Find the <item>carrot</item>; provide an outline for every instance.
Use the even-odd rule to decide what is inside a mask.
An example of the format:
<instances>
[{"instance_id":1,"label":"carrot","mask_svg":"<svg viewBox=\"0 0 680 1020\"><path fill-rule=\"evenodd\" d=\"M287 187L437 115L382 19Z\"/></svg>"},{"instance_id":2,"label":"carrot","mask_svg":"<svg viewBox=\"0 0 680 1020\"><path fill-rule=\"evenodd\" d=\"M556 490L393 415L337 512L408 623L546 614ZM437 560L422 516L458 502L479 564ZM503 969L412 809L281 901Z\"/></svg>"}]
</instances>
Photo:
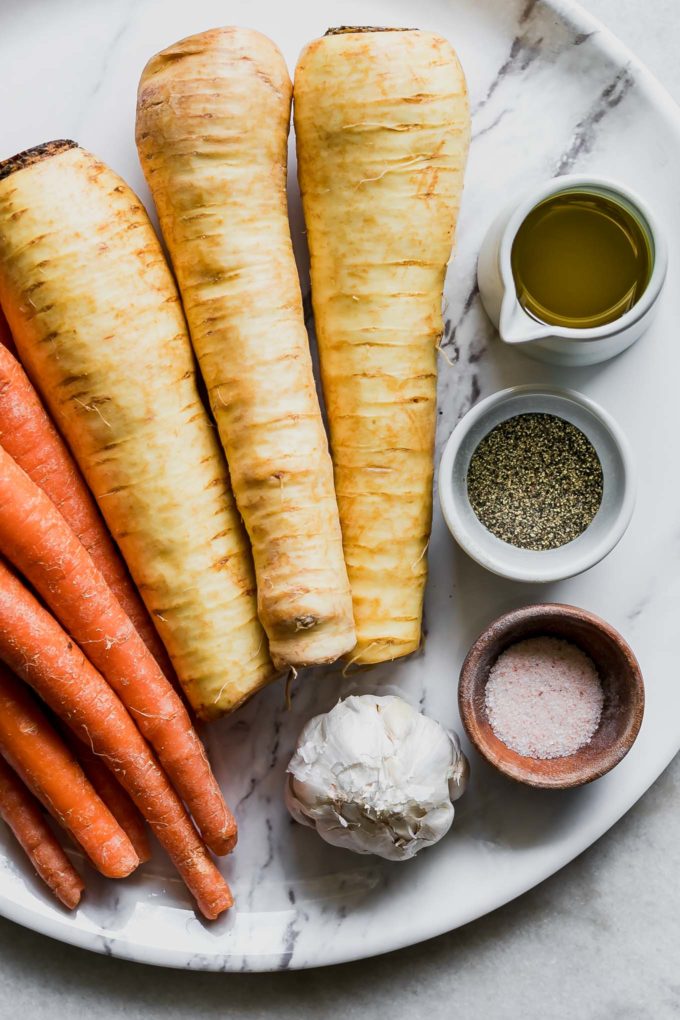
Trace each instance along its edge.
<instances>
[{"instance_id":1,"label":"carrot","mask_svg":"<svg viewBox=\"0 0 680 1020\"><path fill-rule=\"evenodd\" d=\"M183 806L119 698L60 626L4 564L0 563L0 657L31 686L78 738L89 745L95 754L103 759L132 798L196 899L199 907L207 918L214 918L233 904L230 890L199 837Z\"/></svg>"},{"instance_id":2,"label":"carrot","mask_svg":"<svg viewBox=\"0 0 680 1020\"><path fill-rule=\"evenodd\" d=\"M78 904L85 887L81 878L69 860L46 821L36 800L25 787L4 760L0 756L0 816L10 828L40 877L67 909L74 909Z\"/></svg>"},{"instance_id":3,"label":"carrot","mask_svg":"<svg viewBox=\"0 0 680 1020\"><path fill-rule=\"evenodd\" d=\"M354 647L356 638L328 445L317 397L286 208L287 153L292 87L283 56L273 43L258 32L240 28L219 28L186 38L151 58L141 77L137 110L137 140L141 162L156 205L181 293L191 335L226 456L235 497L251 541L256 574L259 615L268 636L273 662L281 668L331 662Z\"/></svg>"},{"instance_id":4,"label":"carrot","mask_svg":"<svg viewBox=\"0 0 680 1020\"><path fill-rule=\"evenodd\" d=\"M150 650L166 673L172 678L172 670L167 653L116 549L93 499L73 459L47 414L38 396L21 366L11 352L0 345L0 443L32 479L46 492L83 544Z\"/></svg>"},{"instance_id":5,"label":"carrot","mask_svg":"<svg viewBox=\"0 0 680 1020\"><path fill-rule=\"evenodd\" d=\"M96 868L106 877L121 878L131 873L138 865L139 861L130 841L106 806L97 795L74 758L30 695L4 667L0 666L0 752L42 804L82 847ZM3 565L2 570L12 577ZM18 619L14 626L21 626Z\"/></svg>"},{"instance_id":6,"label":"carrot","mask_svg":"<svg viewBox=\"0 0 680 1020\"><path fill-rule=\"evenodd\" d=\"M229 711L275 677L257 612L254 577L247 539L230 490L224 457L198 392L192 352L175 284L158 240L140 201L114 172L72 142L54 142L0 163L0 298L26 371L45 399L60 432L65 437L101 509L167 649L189 702L206 719Z\"/></svg>"},{"instance_id":7,"label":"carrot","mask_svg":"<svg viewBox=\"0 0 680 1020\"><path fill-rule=\"evenodd\" d=\"M88 554L52 502L0 446L0 550L40 594L59 621L122 700L141 731L155 751L181 797L185 800L210 848L221 855L232 849L236 838L236 824L225 803L202 744L176 691L172 688Z\"/></svg>"},{"instance_id":8,"label":"carrot","mask_svg":"<svg viewBox=\"0 0 680 1020\"><path fill-rule=\"evenodd\" d=\"M339 29L307 45L298 62L294 83L298 169L311 261L312 296L341 523L358 639L352 661L371 664L408 654L419 647L431 520L436 398L436 347L442 332L442 291L459 209L469 140L469 112L465 79L454 50L446 40L427 31Z\"/></svg>"},{"instance_id":9,"label":"carrot","mask_svg":"<svg viewBox=\"0 0 680 1020\"><path fill-rule=\"evenodd\" d=\"M92 750L69 733L65 739L95 791L110 811L128 837L139 859L140 864L148 862L151 857L151 848L143 817L127 793L101 759L96 756Z\"/></svg>"}]
</instances>

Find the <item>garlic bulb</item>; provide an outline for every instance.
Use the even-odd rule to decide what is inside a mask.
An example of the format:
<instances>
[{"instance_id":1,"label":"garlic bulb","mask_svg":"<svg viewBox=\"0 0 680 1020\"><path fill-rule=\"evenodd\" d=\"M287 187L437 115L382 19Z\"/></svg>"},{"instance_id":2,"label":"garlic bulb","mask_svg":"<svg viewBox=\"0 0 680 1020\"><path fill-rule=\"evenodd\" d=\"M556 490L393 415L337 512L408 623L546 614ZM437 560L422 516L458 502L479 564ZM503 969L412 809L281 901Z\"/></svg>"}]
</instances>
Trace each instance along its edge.
<instances>
[{"instance_id":1,"label":"garlic bulb","mask_svg":"<svg viewBox=\"0 0 680 1020\"><path fill-rule=\"evenodd\" d=\"M285 800L290 813L298 822L315 828L326 842L361 853L372 853L390 860L407 860L423 847L436 843L450 828L454 815L453 802L464 792L468 768L457 737L395 696L351 695L327 713L310 719L299 737L297 750L289 764Z\"/></svg>"}]
</instances>

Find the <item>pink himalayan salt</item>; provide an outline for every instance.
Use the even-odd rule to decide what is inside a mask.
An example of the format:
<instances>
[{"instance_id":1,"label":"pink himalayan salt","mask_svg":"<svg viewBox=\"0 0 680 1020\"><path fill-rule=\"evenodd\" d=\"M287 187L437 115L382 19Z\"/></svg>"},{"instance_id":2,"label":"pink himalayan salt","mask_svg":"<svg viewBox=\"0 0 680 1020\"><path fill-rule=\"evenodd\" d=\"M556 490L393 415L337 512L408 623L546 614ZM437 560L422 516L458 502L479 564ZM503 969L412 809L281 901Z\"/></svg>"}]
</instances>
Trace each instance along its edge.
<instances>
[{"instance_id":1,"label":"pink himalayan salt","mask_svg":"<svg viewBox=\"0 0 680 1020\"><path fill-rule=\"evenodd\" d=\"M493 732L508 747L525 756L547 759L570 755L590 741L600 722L604 697L598 673L591 659L575 645L567 641L549 637L536 637L517 642L502 653L491 669L485 695L486 710Z\"/></svg>"}]
</instances>

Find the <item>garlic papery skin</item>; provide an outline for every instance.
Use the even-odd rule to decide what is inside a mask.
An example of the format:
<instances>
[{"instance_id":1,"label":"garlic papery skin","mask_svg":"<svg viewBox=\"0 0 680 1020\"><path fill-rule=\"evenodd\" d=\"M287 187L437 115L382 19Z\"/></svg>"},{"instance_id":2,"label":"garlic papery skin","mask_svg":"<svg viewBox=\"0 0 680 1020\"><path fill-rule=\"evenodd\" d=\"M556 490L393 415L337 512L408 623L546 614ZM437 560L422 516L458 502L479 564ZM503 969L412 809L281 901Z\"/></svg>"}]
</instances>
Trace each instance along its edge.
<instances>
[{"instance_id":1,"label":"garlic papery skin","mask_svg":"<svg viewBox=\"0 0 680 1020\"><path fill-rule=\"evenodd\" d=\"M374 854L389 860L407 860L445 835L454 820L453 802L463 793L469 770L457 737L398 697L365 695L347 697L327 713L310 719L300 735L296 752L289 763L285 799L289 812L298 822L315 828L324 841L362 854Z\"/></svg>"}]
</instances>

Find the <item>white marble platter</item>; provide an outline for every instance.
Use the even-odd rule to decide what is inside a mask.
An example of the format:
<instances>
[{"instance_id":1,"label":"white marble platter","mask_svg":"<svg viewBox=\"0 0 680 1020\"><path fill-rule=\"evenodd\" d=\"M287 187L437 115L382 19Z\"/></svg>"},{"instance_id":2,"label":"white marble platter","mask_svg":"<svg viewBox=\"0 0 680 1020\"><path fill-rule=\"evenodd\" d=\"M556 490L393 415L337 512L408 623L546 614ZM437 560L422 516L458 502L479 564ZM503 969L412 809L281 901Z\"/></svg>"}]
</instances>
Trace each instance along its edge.
<instances>
[{"instance_id":1,"label":"white marble platter","mask_svg":"<svg viewBox=\"0 0 680 1020\"><path fill-rule=\"evenodd\" d=\"M457 550L435 511L423 654L405 662L344 678L339 669L299 677L289 711L280 685L263 692L234 717L205 731L213 761L241 825L238 851L222 865L237 897L237 909L214 924L202 923L161 854L126 883L103 882L85 865L88 892L75 915L60 909L36 881L4 828L0 834L0 912L10 919L75 945L139 961L191 969L249 971L307 967L369 956L432 937L488 912L545 879L598 838L641 796L680 747L680 689L677 652L680 610L680 483L676 445L680 430L680 295L676 277L680 238L680 114L658 84L605 29L569 0L297 0L292 5L270 0L88 0L4 0L0 7L0 157L51 138L72 137L108 161L147 199L133 141L135 90L141 69L149 55L183 35L224 23L246 24L268 33L282 48L292 70L303 43L337 24L407 25L435 30L449 37L459 51L470 84L474 136L455 259L447 281L444 353L440 358L438 453L461 414L480 396L511 384L533 381L569 385L600 401L619 421L630 439L638 463L639 499L630 529L608 559L577 579L541 588L506 582L484 572ZM548 793L519 788L495 774L472 754L472 782L447 838L412 862L389 864L330 848L286 817L281 796L284 771L301 724L349 691L394 688L442 722L460 730L456 704L457 673L467 649L481 627L505 609L538 600L563 600L597 612L619 628L635 648L647 681L647 709L641 734L630 756L609 776L579 791ZM592 368L566 371L540 365L501 347L481 309L475 282L475 258L485 229L500 206L519 190L570 170L616 176L648 198L668 231L672 267L661 313L651 333L618 360ZM304 237L292 163L290 216L306 291Z\"/></svg>"}]
</instances>

